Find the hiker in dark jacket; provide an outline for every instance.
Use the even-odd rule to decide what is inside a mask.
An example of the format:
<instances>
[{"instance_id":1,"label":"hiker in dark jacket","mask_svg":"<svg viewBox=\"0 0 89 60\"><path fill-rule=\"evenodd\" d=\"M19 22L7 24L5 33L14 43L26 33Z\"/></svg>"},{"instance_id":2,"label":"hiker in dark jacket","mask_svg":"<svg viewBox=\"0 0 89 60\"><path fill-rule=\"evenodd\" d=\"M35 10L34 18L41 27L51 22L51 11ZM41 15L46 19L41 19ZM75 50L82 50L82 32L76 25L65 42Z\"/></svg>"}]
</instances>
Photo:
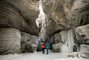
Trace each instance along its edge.
<instances>
[{"instance_id":1,"label":"hiker in dark jacket","mask_svg":"<svg viewBox=\"0 0 89 60\"><path fill-rule=\"evenodd\" d=\"M46 54L48 54L49 53L50 43L46 42Z\"/></svg>"}]
</instances>

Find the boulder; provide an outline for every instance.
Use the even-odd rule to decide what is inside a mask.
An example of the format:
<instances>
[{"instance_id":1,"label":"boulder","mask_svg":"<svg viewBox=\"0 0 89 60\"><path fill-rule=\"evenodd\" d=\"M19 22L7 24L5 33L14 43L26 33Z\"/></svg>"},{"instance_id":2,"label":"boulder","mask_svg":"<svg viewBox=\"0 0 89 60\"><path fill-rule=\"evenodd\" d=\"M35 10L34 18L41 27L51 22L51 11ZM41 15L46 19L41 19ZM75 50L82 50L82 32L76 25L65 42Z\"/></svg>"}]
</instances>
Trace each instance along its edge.
<instances>
[{"instance_id":1,"label":"boulder","mask_svg":"<svg viewBox=\"0 0 89 60\"><path fill-rule=\"evenodd\" d=\"M20 46L21 36L20 31L16 29L10 28L0 28L0 54L4 54L15 53L20 53L20 48L21 44Z\"/></svg>"},{"instance_id":2,"label":"boulder","mask_svg":"<svg viewBox=\"0 0 89 60\"><path fill-rule=\"evenodd\" d=\"M82 44L80 47L80 57L89 59L89 45Z\"/></svg>"},{"instance_id":3,"label":"boulder","mask_svg":"<svg viewBox=\"0 0 89 60\"><path fill-rule=\"evenodd\" d=\"M87 25L81 26L76 28L76 36L78 44L80 44L80 56L82 56L84 58L88 58L89 56L89 24Z\"/></svg>"},{"instance_id":4,"label":"boulder","mask_svg":"<svg viewBox=\"0 0 89 60\"><path fill-rule=\"evenodd\" d=\"M33 52L30 42L31 35L27 33L23 32L21 32L21 52L25 52L30 51L28 52Z\"/></svg>"},{"instance_id":5,"label":"boulder","mask_svg":"<svg viewBox=\"0 0 89 60\"><path fill-rule=\"evenodd\" d=\"M30 41L33 51L37 51L37 47L39 43L38 38L37 36L33 35L32 34Z\"/></svg>"},{"instance_id":6,"label":"boulder","mask_svg":"<svg viewBox=\"0 0 89 60\"><path fill-rule=\"evenodd\" d=\"M84 40L83 44L84 43L89 43L89 24L82 26L76 28L76 36L77 40Z\"/></svg>"},{"instance_id":7,"label":"boulder","mask_svg":"<svg viewBox=\"0 0 89 60\"><path fill-rule=\"evenodd\" d=\"M53 40L54 45L55 44L63 41L61 41L61 37L60 33L58 33L54 35Z\"/></svg>"},{"instance_id":8,"label":"boulder","mask_svg":"<svg viewBox=\"0 0 89 60\"><path fill-rule=\"evenodd\" d=\"M32 52L37 51L38 39L39 38L33 35L29 35L31 34L23 32L21 34L22 37L21 42L21 51L24 52Z\"/></svg>"},{"instance_id":9,"label":"boulder","mask_svg":"<svg viewBox=\"0 0 89 60\"><path fill-rule=\"evenodd\" d=\"M52 45L53 51L54 52L61 52L61 49L62 43L57 43Z\"/></svg>"}]
</instances>

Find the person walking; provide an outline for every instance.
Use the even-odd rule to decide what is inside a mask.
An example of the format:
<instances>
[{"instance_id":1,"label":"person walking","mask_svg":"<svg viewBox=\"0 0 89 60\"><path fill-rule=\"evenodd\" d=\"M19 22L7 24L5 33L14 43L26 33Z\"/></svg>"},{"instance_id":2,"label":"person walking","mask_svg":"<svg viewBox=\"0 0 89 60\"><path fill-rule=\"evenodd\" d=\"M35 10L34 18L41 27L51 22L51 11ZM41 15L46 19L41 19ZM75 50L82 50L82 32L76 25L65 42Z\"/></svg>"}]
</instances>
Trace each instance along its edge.
<instances>
[{"instance_id":1,"label":"person walking","mask_svg":"<svg viewBox=\"0 0 89 60\"><path fill-rule=\"evenodd\" d=\"M50 53L49 52L50 45L47 41L46 43L46 54Z\"/></svg>"},{"instance_id":2,"label":"person walking","mask_svg":"<svg viewBox=\"0 0 89 60\"><path fill-rule=\"evenodd\" d=\"M42 53L45 54L45 43L43 41L41 44Z\"/></svg>"}]
</instances>

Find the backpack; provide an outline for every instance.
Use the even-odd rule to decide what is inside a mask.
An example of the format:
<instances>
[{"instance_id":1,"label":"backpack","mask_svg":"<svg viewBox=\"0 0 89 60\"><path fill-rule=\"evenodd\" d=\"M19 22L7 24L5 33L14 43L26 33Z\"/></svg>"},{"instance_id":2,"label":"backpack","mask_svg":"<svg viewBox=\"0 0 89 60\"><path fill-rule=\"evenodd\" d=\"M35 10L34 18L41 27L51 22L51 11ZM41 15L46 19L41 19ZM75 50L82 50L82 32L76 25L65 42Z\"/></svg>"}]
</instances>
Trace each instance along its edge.
<instances>
[{"instance_id":1,"label":"backpack","mask_svg":"<svg viewBox=\"0 0 89 60\"><path fill-rule=\"evenodd\" d=\"M50 48L50 44L48 44L50 43L46 44L46 48L49 49Z\"/></svg>"},{"instance_id":2,"label":"backpack","mask_svg":"<svg viewBox=\"0 0 89 60\"><path fill-rule=\"evenodd\" d=\"M42 43L41 48L45 48L45 44L43 44Z\"/></svg>"}]
</instances>

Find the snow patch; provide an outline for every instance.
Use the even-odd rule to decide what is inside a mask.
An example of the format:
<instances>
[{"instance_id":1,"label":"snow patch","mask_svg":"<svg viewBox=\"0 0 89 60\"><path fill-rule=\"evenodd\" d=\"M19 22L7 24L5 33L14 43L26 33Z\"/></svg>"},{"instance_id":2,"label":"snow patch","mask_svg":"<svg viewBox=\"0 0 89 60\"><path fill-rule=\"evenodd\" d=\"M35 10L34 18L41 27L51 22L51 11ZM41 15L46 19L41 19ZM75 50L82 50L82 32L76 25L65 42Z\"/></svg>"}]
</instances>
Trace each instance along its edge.
<instances>
[{"instance_id":1,"label":"snow patch","mask_svg":"<svg viewBox=\"0 0 89 60\"><path fill-rule=\"evenodd\" d=\"M59 59L53 59L56 60L81 60L78 58L61 58Z\"/></svg>"}]
</instances>

